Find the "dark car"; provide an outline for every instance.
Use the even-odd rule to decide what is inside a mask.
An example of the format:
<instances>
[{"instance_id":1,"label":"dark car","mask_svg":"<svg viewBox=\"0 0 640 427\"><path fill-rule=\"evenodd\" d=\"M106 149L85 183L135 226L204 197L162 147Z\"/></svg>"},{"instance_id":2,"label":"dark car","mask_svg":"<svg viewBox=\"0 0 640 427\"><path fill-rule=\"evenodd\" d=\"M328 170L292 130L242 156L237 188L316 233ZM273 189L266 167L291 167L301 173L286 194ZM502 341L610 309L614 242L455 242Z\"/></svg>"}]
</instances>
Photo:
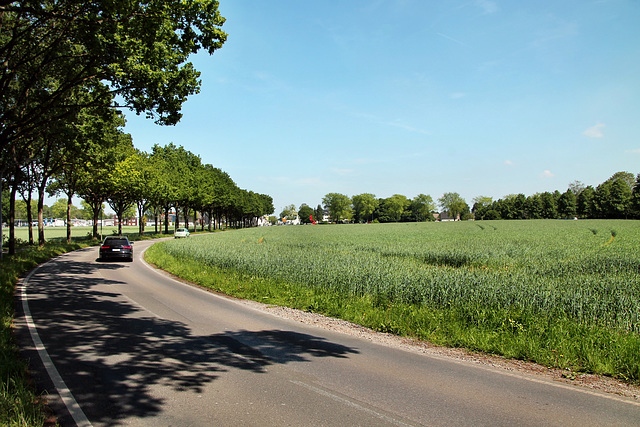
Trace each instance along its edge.
<instances>
[{"instance_id":1,"label":"dark car","mask_svg":"<svg viewBox=\"0 0 640 427\"><path fill-rule=\"evenodd\" d=\"M132 244L127 237L121 236L111 236L105 238L100 248L100 260L113 259L125 259L129 261L133 261L133 251Z\"/></svg>"}]
</instances>

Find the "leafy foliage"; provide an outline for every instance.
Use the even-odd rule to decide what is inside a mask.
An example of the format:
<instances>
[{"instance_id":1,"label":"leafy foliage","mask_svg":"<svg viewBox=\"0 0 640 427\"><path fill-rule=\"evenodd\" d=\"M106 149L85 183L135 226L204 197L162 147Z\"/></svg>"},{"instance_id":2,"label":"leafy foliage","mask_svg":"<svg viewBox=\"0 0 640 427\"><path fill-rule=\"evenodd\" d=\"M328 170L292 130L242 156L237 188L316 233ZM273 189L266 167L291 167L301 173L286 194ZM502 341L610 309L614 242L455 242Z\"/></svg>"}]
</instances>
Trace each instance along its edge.
<instances>
[{"instance_id":1,"label":"leafy foliage","mask_svg":"<svg viewBox=\"0 0 640 427\"><path fill-rule=\"evenodd\" d=\"M550 219L579 217L584 218L621 219L640 218L640 209L637 209L634 200L638 200L640 188L634 181L633 174L626 172L617 172L609 179L595 188L591 186L584 186L580 183L572 183L567 191L561 195L558 191L539 193L526 197L522 194L510 195L496 201L489 202L485 199L480 203L474 204L475 219Z\"/></svg>"}]
</instances>

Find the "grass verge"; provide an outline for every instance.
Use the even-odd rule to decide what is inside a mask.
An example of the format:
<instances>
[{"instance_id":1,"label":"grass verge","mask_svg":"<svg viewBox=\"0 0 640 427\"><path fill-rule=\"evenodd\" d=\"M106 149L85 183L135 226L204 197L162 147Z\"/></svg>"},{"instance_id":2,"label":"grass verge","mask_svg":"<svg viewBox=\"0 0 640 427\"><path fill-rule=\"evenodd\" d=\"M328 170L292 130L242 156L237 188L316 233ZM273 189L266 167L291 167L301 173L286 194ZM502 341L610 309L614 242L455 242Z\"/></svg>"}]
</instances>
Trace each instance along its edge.
<instances>
[{"instance_id":1,"label":"grass verge","mask_svg":"<svg viewBox=\"0 0 640 427\"><path fill-rule=\"evenodd\" d=\"M19 356L19 350L13 334L14 300L16 285L19 279L38 265L58 255L98 243L90 240L79 240L69 244L60 241L52 240L43 247L26 246L20 247L15 255L9 256L5 254L0 262L0 426L42 426L46 417L44 398L37 396L29 380L27 365ZM149 235L141 236L132 233L128 235L132 240L149 239L159 237L166 237L166 235Z\"/></svg>"},{"instance_id":2,"label":"grass verge","mask_svg":"<svg viewBox=\"0 0 640 427\"><path fill-rule=\"evenodd\" d=\"M147 261L183 279L231 296L318 313L350 321L378 331L413 337L439 345L461 348L535 362L546 366L611 376L632 384L640 384L640 335L596 325L582 324L566 317L548 316L519 309L489 310L482 307L470 308L449 307L435 308L422 305L393 303L380 298L367 295L357 296L285 282L205 265L186 258L176 258L165 253L160 243L146 250L145 257Z\"/></svg>"},{"instance_id":3,"label":"grass verge","mask_svg":"<svg viewBox=\"0 0 640 427\"><path fill-rule=\"evenodd\" d=\"M0 386L0 425L7 426L42 426L45 420L44 402L35 393L29 382L26 363L19 357L18 348L13 335L14 301L15 288L19 278L42 262L61 254L87 246L89 243L78 243L69 244L63 243L49 243L42 248L34 247L21 248L16 255L10 256L5 255L0 263Z\"/></svg>"}]
</instances>

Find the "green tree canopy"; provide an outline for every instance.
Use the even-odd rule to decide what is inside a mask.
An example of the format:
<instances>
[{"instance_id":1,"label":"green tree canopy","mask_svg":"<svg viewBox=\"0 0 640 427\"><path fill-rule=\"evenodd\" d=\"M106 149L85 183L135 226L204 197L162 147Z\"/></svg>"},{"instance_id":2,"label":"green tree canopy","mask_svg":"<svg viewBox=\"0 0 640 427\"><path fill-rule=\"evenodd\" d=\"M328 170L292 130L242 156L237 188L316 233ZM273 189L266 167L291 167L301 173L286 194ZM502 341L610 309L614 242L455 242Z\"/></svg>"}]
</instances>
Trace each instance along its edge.
<instances>
[{"instance_id":1,"label":"green tree canopy","mask_svg":"<svg viewBox=\"0 0 640 427\"><path fill-rule=\"evenodd\" d=\"M354 218L356 222L358 222L370 220L373 213L378 206L378 201L373 194L369 193L363 193L352 197L353 208Z\"/></svg>"},{"instance_id":2,"label":"green tree canopy","mask_svg":"<svg viewBox=\"0 0 640 427\"><path fill-rule=\"evenodd\" d=\"M410 202L406 196L398 194L396 194L384 200L383 205L384 214L389 217L391 221L398 222L402 219L402 215L409 206Z\"/></svg>"},{"instance_id":3,"label":"green tree canopy","mask_svg":"<svg viewBox=\"0 0 640 427\"><path fill-rule=\"evenodd\" d=\"M287 219L291 220L296 218L298 214L297 210L294 204L289 204L291 205L286 206L280 214L280 218L284 220L285 219Z\"/></svg>"},{"instance_id":4,"label":"green tree canopy","mask_svg":"<svg viewBox=\"0 0 640 427\"><path fill-rule=\"evenodd\" d=\"M351 213L351 200L348 196L338 193L329 193L323 197L322 202L324 206L329 212L329 214L332 220L337 223L342 222L342 220L348 218Z\"/></svg>"},{"instance_id":5,"label":"green tree canopy","mask_svg":"<svg viewBox=\"0 0 640 427\"><path fill-rule=\"evenodd\" d=\"M455 218L462 214L465 210L469 210L468 206L464 199L457 193L453 192L448 193L444 193L442 197L437 200L442 209L450 214L454 218Z\"/></svg>"},{"instance_id":6,"label":"green tree canopy","mask_svg":"<svg viewBox=\"0 0 640 427\"><path fill-rule=\"evenodd\" d=\"M306 204L303 203L299 208L298 211L298 215L302 223L306 223L307 224L312 222L311 218L314 214L314 210ZM314 221L316 220L314 217Z\"/></svg>"},{"instance_id":7,"label":"green tree canopy","mask_svg":"<svg viewBox=\"0 0 640 427\"><path fill-rule=\"evenodd\" d=\"M636 178L632 192L631 203L631 211L635 218L640 218L640 174L638 174Z\"/></svg>"},{"instance_id":8,"label":"green tree canopy","mask_svg":"<svg viewBox=\"0 0 640 427\"><path fill-rule=\"evenodd\" d=\"M411 219L418 222L427 221L432 221L434 218L432 213L436 210L436 206L431 196L423 194L419 194L412 200L410 204L409 209L411 213Z\"/></svg>"},{"instance_id":9,"label":"green tree canopy","mask_svg":"<svg viewBox=\"0 0 640 427\"><path fill-rule=\"evenodd\" d=\"M558 200L558 212L561 217L574 217L577 213L577 202L575 193L569 188L565 193L562 194Z\"/></svg>"},{"instance_id":10,"label":"green tree canopy","mask_svg":"<svg viewBox=\"0 0 640 427\"><path fill-rule=\"evenodd\" d=\"M10 143L33 138L53 120L70 120L84 108L111 104L129 108L139 114L144 112L161 124L175 124L180 118L180 108L186 97L197 92L200 86L199 74L187 60L190 55L204 49L211 53L222 46L228 36L221 30L224 20L218 10L218 0L183 1L179 0L118 1L104 2L77 0L8 0L0 3L0 82L0 123L0 154ZM78 98L79 92L91 92L92 97Z\"/></svg>"}]
</instances>

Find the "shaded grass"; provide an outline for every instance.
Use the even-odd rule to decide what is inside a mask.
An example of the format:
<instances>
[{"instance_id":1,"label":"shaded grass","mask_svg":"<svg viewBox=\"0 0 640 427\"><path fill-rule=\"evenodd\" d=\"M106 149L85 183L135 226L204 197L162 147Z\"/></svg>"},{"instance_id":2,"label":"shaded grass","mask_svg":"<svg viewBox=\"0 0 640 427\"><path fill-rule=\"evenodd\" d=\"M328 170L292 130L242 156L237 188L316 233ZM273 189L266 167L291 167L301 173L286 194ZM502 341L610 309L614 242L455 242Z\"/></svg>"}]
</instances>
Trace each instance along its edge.
<instances>
[{"instance_id":1,"label":"shaded grass","mask_svg":"<svg viewBox=\"0 0 640 427\"><path fill-rule=\"evenodd\" d=\"M493 308L461 306L433 307L423 304L411 304L392 301L380 295L356 295L332 289L315 287L243 273L230 268L224 269L198 262L188 258L168 255L163 249L163 244L157 244L146 251L145 258L150 262L186 280L231 296L318 313L350 321L377 331L418 338L438 345L462 348L518 359L531 361L547 366L611 376L630 383L640 383L640 336L636 333L598 325L582 323L564 316L552 316L519 308Z\"/></svg>"},{"instance_id":2,"label":"shaded grass","mask_svg":"<svg viewBox=\"0 0 640 427\"><path fill-rule=\"evenodd\" d=\"M20 244L16 254L11 256L4 254L0 264L0 426L42 426L46 417L45 400L37 396L30 382L25 361L20 358L19 349L13 336L14 302L15 291L18 280L38 265L61 254L100 243L90 239L87 235L90 228L79 229L75 227L72 244L66 244L66 231L62 226L47 234L48 241L44 247L31 246L24 243L24 239L19 239ZM144 235L139 235L137 227L127 227L122 230L131 240L145 240L169 236L146 231ZM104 227L105 235L114 234L117 229ZM26 237L26 229L21 229L23 233Z\"/></svg>"},{"instance_id":3,"label":"shaded grass","mask_svg":"<svg viewBox=\"0 0 640 427\"><path fill-rule=\"evenodd\" d=\"M31 247L23 248L15 255L11 256L5 255L0 263L0 396L0 425L7 426L42 426L46 417L44 403L36 394L29 382L26 363L19 357L18 348L13 335L14 301L15 288L19 278L39 264L61 254L87 246L89 242L68 244L57 243L47 244L44 248Z\"/></svg>"},{"instance_id":4,"label":"shaded grass","mask_svg":"<svg viewBox=\"0 0 640 427\"><path fill-rule=\"evenodd\" d=\"M38 265L61 254L99 243L88 239L80 240L77 235L71 244L66 244L66 238L61 237L53 238L42 248L36 246L20 245L16 254L11 256L4 254L3 259L0 263L0 426L42 426L46 418L45 405L44 399L37 396L30 382L25 361L20 358L19 349L13 336L14 302L15 291L18 280ZM167 236L161 235L146 234L140 237L137 233L128 233L131 240L140 240Z\"/></svg>"}]
</instances>

